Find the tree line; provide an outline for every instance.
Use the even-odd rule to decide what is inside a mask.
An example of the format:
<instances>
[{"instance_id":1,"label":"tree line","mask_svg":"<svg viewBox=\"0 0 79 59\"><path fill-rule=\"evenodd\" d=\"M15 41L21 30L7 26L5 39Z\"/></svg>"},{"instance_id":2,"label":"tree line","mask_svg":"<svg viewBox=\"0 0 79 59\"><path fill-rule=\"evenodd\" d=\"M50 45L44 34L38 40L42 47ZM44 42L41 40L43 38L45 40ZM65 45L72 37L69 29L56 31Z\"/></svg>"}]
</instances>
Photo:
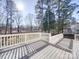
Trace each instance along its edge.
<instances>
[{"instance_id":1,"label":"tree line","mask_svg":"<svg viewBox=\"0 0 79 59\"><path fill-rule=\"evenodd\" d=\"M76 21L74 17L72 16L75 9L79 7L79 5L75 4L77 3L72 3L72 0L38 0L35 6L36 19L34 19L34 24L35 22L36 26L34 26L32 18L33 20L34 16L31 14L30 13L27 17L26 15L26 21L28 18L29 22L29 25L30 23L29 27L27 26L29 29L30 27L30 32L33 32L33 27L37 28L38 31L42 30L40 31L45 32L53 32L51 33L55 34L63 32L64 29L70 26L71 23L76 23ZM16 22L17 33L18 33L22 32L19 30L22 28L21 23L23 20L22 16L23 17L19 12L16 7L16 5L13 0L5 0L5 4L1 3L2 0L0 2L0 26L2 29L0 31L4 29L5 34L10 33L12 33L13 28L14 28ZM79 11L78 12L79 14Z\"/></svg>"},{"instance_id":2,"label":"tree line","mask_svg":"<svg viewBox=\"0 0 79 59\"><path fill-rule=\"evenodd\" d=\"M74 22L75 24L76 21L74 17L72 16L75 9L79 7L79 5L75 4L77 3L72 3L72 0L38 0L36 5L35 8L37 16L37 19L40 20L40 23L38 24L42 24L40 26L42 30L43 31L47 32L51 32L52 30L53 34L60 33L62 32L63 34L63 30L68 27L69 27L72 22Z\"/></svg>"}]
</instances>

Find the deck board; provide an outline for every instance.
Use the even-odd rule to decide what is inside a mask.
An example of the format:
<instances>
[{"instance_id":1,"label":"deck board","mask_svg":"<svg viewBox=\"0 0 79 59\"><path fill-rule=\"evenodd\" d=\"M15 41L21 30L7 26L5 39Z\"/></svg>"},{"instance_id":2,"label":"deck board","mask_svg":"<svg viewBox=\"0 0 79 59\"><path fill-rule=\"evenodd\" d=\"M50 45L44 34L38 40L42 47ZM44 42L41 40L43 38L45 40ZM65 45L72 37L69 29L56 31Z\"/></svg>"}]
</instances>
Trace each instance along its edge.
<instances>
[{"instance_id":1,"label":"deck board","mask_svg":"<svg viewBox=\"0 0 79 59\"><path fill-rule=\"evenodd\" d=\"M35 56L30 57L30 59L35 59L39 58L38 59L43 56L43 55L47 53L48 50L49 52L49 49L45 48L43 50L34 55ZM49 48L49 47L48 46L48 48ZM40 54L40 55L39 56L39 54ZM38 58L36 58L36 57L37 57Z\"/></svg>"},{"instance_id":2,"label":"deck board","mask_svg":"<svg viewBox=\"0 0 79 59\"><path fill-rule=\"evenodd\" d=\"M59 59L64 59L65 51L62 51L61 56L60 55Z\"/></svg>"},{"instance_id":3,"label":"deck board","mask_svg":"<svg viewBox=\"0 0 79 59\"><path fill-rule=\"evenodd\" d=\"M12 57L12 59L16 59L16 50L15 48L14 53Z\"/></svg>"},{"instance_id":4,"label":"deck board","mask_svg":"<svg viewBox=\"0 0 79 59\"><path fill-rule=\"evenodd\" d=\"M45 59L50 59L52 55L56 52L56 48L53 50L52 51Z\"/></svg>"},{"instance_id":5,"label":"deck board","mask_svg":"<svg viewBox=\"0 0 79 59\"><path fill-rule=\"evenodd\" d=\"M6 57L6 59L9 59L9 57L11 53L11 51L9 51Z\"/></svg>"},{"instance_id":6,"label":"deck board","mask_svg":"<svg viewBox=\"0 0 79 59\"><path fill-rule=\"evenodd\" d=\"M5 52L2 58L5 59L8 53L7 51L6 54Z\"/></svg>"},{"instance_id":7,"label":"deck board","mask_svg":"<svg viewBox=\"0 0 79 59\"><path fill-rule=\"evenodd\" d=\"M60 50L55 59L59 59L60 55L61 57L62 50Z\"/></svg>"},{"instance_id":8,"label":"deck board","mask_svg":"<svg viewBox=\"0 0 79 59\"><path fill-rule=\"evenodd\" d=\"M58 48L57 51L54 53L50 59L55 59L58 54L60 51Z\"/></svg>"},{"instance_id":9,"label":"deck board","mask_svg":"<svg viewBox=\"0 0 79 59\"><path fill-rule=\"evenodd\" d=\"M25 51L25 55L27 55L27 50L25 45L24 47Z\"/></svg>"},{"instance_id":10,"label":"deck board","mask_svg":"<svg viewBox=\"0 0 79 59\"><path fill-rule=\"evenodd\" d=\"M43 41L40 41L26 45L21 46L17 48L6 51L0 54L0 59L70 59L72 58L72 54L64 50L60 49L59 48L47 43ZM43 47L43 48L42 49L42 47ZM29 52L29 53L28 54L28 52ZM27 57L28 55L28 58Z\"/></svg>"},{"instance_id":11,"label":"deck board","mask_svg":"<svg viewBox=\"0 0 79 59\"><path fill-rule=\"evenodd\" d=\"M69 55L68 52L65 52L65 54L64 59L69 59Z\"/></svg>"},{"instance_id":12,"label":"deck board","mask_svg":"<svg viewBox=\"0 0 79 59\"><path fill-rule=\"evenodd\" d=\"M10 53L9 59L12 59L12 57L14 50L11 50L11 55Z\"/></svg>"},{"instance_id":13,"label":"deck board","mask_svg":"<svg viewBox=\"0 0 79 59\"><path fill-rule=\"evenodd\" d=\"M52 52L52 48L48 48L50 49L47 51L48 52L41 56L43 57L41 59L43 58L44 59L46 58L47 59L47 56ZM50 50L50 51L49 52L49 50Z\"/></svg>"},{"instance_id":14,"label":"deck board","mask_svg":"<svg viewBox=\"0 0 79 59\"><path fill-rule=\"evenodd\" d=\"M48 46L44 49L31 57L28 59L38 59L36 58L41 59L68 59L71 53L64 51L50 45Z\"/></svg>"},{"instance_id":15,"label":"deck board","mask_svg":"<svg viewBox=\"0 0 79 59\"><path fill-rule=\"evenodd\" d=\"M18 51L19 53L19 48L17 48L16 53L16 59L19 59L19 54Z\"/></svg>"}]
</instances>

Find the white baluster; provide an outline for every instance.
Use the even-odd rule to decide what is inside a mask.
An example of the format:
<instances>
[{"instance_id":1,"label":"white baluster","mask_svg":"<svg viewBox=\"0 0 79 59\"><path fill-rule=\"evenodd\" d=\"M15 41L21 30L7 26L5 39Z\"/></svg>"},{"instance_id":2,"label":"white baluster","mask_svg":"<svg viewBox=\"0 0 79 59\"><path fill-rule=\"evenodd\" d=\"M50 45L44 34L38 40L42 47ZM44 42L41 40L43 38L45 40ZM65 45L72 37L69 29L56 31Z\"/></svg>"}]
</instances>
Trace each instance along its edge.
<instances>
[{"instance_id":1,"label":"white baluster","mask_svg":"<svg viewBox=\"0 0 79 59\"><path fill-rule=\"evenodd\" d=\"M10 41L10 45L12 45L12 41L11 36L8 36L8 38Z\"/></svg>"},{"instance_id":2,"label":"white baluster","mask_svg":"<svg viewBox=\"0 0 79 59\"><path fill-rule=\"evenodd\" d=\"M4 43L4 47L5 45L5 37L3 37Z\"/></svg>"},{"instance_id":3,"label":"white baluster","mask_svg":"<svg viewBox=\"0 0 79 59\"><path fill-rule=\"evenodd\" d=\"M0 49L2 46L2 38L0 36Z\"/></svg>"},{"instance_id":4,"label":"white baluster","mask_svg":"<svg viewBox=\"0 0 79 59\"><path fill-rule=\"evenodd\" d=\"M7 45L8 47L8 41L9 39L6 35Z\"/></svg>"}]
</instances>

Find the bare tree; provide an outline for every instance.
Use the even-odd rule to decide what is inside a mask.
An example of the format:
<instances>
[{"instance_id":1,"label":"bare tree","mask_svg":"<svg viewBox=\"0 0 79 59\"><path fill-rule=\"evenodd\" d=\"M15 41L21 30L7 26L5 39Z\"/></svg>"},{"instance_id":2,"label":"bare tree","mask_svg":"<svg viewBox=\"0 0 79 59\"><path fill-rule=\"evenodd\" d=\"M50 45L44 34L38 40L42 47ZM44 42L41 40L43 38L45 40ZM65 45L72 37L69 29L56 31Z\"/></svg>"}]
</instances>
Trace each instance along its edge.
<instances>
[{"instance_id":1,"label":"bare tree","mask_svg":"<svg viewBox=\"0 0 79 59\"><path fill-rule=\"evenodd\" d=\"M30 13L27 15L27 19L29 23L30 29L31 32L33 28L33 23L34 15Z\"/></svg>"},{"instance_id":2,"label":"bare tree","mask_svg":"<svg viewBox=\"0 0 79 59\"><path fill-rule=\"evenodd\" d=\"M4 4L3 6L2 0L0 0L0 32L1 30L0 35L2 32L5 33L3 31L5 30L3 29L5 26L5 20L6 16L5 13L6 15Z\"/></svg>"},{"instance_id":3,"label":"bare tree","mask_svg":"<svg viewBox=\"0 0 79 59\"><path fill-rule=\"evenodd\" d=\"M20 31L20 27L22 19L22 16L19 14L17 14L16 19L17 30L18 34Z\"/></svg>"},{"instance_id":4,"label":"bare tree","mask_svg":"<svg viewBox=\"0 0 79 59\"><path fill-rule=\"evenodd\" d=\"M6 7L7 17L6 24L5 35L7 32L12 33L12 28L13 18L12 20L16 7L15 9L15 5L14 1L10 0L6 0Z\"/></svg>"}]
</instances>

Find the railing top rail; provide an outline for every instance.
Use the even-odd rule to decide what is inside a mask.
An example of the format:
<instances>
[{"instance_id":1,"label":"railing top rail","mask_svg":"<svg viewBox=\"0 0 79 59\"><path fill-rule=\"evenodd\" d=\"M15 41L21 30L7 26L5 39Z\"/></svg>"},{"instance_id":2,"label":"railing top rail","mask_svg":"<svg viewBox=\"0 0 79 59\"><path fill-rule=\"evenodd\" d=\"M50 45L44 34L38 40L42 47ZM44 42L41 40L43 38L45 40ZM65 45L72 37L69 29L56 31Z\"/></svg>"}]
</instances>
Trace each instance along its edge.
<instances>
[{"instance_id":1,"label":"railing top rail","mask_svg":"<svg viewBox=\"0 0 79 59\"><path fill-rule=\"evenodd\" d=\"M8 34L4 35L6 34L0 35L0 37L12 36L23 35L35 34L40 34L40 32L35 32L37 33L22 33L12 34Z\"/></svg>"}]
</instances>

